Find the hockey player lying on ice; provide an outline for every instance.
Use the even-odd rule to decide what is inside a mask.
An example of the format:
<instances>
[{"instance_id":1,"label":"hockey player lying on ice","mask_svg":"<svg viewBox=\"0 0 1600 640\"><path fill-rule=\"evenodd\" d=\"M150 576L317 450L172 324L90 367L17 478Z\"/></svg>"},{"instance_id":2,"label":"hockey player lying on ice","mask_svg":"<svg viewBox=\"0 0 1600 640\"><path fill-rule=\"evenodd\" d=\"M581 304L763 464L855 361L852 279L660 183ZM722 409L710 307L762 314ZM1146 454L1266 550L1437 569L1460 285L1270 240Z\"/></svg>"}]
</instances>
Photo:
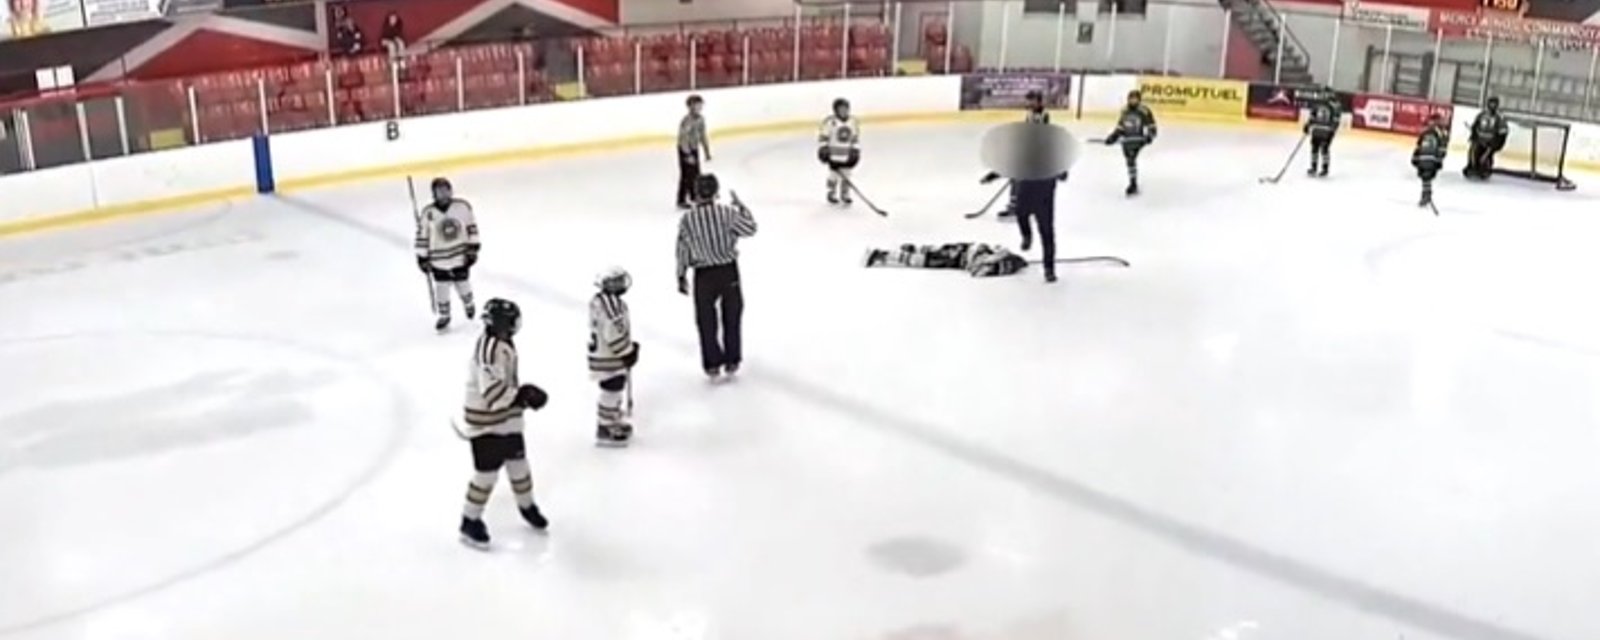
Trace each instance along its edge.
<instances>
[{"instance_id":1,"label":"hockey player lying on ice","mask_svg":"<svg viewBox=\"0 0 1600 640\"><path fill-rule=\"evenodd\" d=\"M973 277L987 277L1016 274L1029 264L1026 259L998 245L965 242L939 245L922 245L904 244L898 250L870 249L865 257L864 267L883 267L938 269L964 269Z\"/></svg>"}]
</instances>

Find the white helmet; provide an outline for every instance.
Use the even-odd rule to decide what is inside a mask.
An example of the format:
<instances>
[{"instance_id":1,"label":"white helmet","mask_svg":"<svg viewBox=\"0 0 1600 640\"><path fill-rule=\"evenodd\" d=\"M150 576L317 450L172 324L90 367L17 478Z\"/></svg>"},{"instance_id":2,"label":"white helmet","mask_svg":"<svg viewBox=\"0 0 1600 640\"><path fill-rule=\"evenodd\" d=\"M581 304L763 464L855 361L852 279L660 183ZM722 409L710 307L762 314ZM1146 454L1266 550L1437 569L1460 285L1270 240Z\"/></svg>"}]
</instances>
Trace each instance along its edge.
<instances>
[{"instance_id":1,"label":"white helmet","mask_svg":"<svg viewBox=\"0 0 1600 640\"><path fill-rule=\"evenodd\" d=\"M606 269L597 276L595 282L596 287L606 293L618 295L625 293L631 286L631 277L626 270L618 266L614 266Z\"/></svg>"}]
</instances>

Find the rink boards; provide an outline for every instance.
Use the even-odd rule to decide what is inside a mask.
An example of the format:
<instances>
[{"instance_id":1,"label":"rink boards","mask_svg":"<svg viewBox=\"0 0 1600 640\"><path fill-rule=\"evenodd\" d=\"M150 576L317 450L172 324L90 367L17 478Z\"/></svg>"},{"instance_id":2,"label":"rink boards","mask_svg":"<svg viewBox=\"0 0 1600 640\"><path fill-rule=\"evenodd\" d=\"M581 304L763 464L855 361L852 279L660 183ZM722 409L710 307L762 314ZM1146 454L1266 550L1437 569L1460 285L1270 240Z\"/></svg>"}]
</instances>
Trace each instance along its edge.
<instances>
[{"instance_id":1,"label":"rink boards","mask_svg":"<svg viewBox=\"0 0 1600 640\"><path fill-rule=\"evenodd\" d=\"M532 105L376 122L208 144L41 170L0 178L0 188L12 196L0 201L0 236L188 207L257 193L260 182L275 183L277 190L286 191L379 177L434 173L469 166L672 143L689 91ZM963 77L946 75L834 80L711 89L697 92L707 99L706 111L713 138L811 129L835 98L848 97L856 113L868 123L1015 118L1005 111L962 111ZM1198 120L1290 129L1296 124L1251 120L1216 106L1227 90L1214 88L1231 81L1170 78L1158 82L1173 85L1194 84L1197 98L1185 104L1180 90L1176 102L1156 107L1161 121ZM1115 112L1143 79L1130 75L1074 75L1067 110L1057 117L1102 118ZM1573 123L1568 167L1600 169L1600 126ZM1457 107L1452 138L1460 145L1475 109ZM1409 137L1383 136L1409 144ZM270 148L270 156L260 155L258 147Z\"/></svg>"}]
</instances>

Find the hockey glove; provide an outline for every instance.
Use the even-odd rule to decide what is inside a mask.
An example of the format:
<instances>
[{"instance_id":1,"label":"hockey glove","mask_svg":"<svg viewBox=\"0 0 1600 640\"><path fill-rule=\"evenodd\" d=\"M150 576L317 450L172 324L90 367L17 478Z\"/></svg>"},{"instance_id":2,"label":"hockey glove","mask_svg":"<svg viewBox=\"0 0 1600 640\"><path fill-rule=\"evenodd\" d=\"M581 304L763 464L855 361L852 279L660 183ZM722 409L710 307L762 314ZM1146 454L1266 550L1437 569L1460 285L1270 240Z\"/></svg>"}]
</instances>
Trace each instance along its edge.
<instances>
[{"instance_id":1,"label":"hockey glove","mask_svg":"<svg viewBox=\"0 0 1600 640\"><path fill-rule=\"evenodd\" d=\"M817 157L819 161L824 164L828 164L830 157L826 147L819 147L817 150Z\"/></svg>"},{"instance_id":2,"label":"hockey glove","mask_svg":"<svg viewBox=\"0 0 1600 640\"><path fill-rule=\"evenodd\" d=\"M679 293L683 295L689 295L689 285L686 277L680 276L677 280L677 288Z\"/></svg>"},{"instance_id":3,"label":"hockey glove","mask_svg":"<svg viewBox=\"0 0 1600 640\"><path fill-rule=\"evenodd\" d=\"M515 403L525 409L540 410L547 404L548 398L547 394L540 388L532 384L524 384L519 387L516 398Z\"/></svg>"},{"instance_id":4,"label":"hockey glove","mask_svg":"<svg viewBox=\"0 0 1600 640\"><path fill-rule=\"evenodd\" d=\"M479 252L479 246L470 246L465 255L465 266L470 269L475 265L478 260Z\"/></svg>"},{"instance_id":5,"label":"hockey glove","mask_svg":"<svg viewBox=\"0 0 1600 640\"><path fill-rule=\"evenodd\" d=\"M425 273L429 272L430 268L428 257L423 256L418 256L416 259L419 270L423 271Z\"/></svg>"},{"instance_id":6,"label":"hockey glove","mask_svg":"<svg viewBox=\"0 0 1600 640\"><path fill-rule=\"evenodd\" d=\"M633 347L630 353L622 358L622 362L625 368L630 370L637 364L639 356L640 346L639 342L634 342Z\"/></svg>"}]
</instances>

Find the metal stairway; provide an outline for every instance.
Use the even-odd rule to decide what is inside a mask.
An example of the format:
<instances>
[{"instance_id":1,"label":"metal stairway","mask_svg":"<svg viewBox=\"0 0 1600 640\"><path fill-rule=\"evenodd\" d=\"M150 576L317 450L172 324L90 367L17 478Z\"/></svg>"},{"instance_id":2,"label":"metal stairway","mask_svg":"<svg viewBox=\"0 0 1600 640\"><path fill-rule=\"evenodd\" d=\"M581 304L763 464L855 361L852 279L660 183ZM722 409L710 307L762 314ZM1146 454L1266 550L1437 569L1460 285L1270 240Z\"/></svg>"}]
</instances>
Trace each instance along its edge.
<instances>
[{"instance_id":1,"label":"metal stairway","mask_svg":"<svg viewBox=\"0 0 1600 640\"><path fill-rule=\"evenodd\" d=\"M1285 25L1279 29L1285 17L1266 0L1217 0L1222 7L1229 11L1234 26L1239 29L1261 54L1263 60L1270 69L1277 64L1277 82L1281 84L1302 85L1315 84L1315 79L1311 72L1306 49ZM1284 37L1281 46L1282 61L1275 60L1280 52L1280 31Z\"/></svg>"}]
</instances>

